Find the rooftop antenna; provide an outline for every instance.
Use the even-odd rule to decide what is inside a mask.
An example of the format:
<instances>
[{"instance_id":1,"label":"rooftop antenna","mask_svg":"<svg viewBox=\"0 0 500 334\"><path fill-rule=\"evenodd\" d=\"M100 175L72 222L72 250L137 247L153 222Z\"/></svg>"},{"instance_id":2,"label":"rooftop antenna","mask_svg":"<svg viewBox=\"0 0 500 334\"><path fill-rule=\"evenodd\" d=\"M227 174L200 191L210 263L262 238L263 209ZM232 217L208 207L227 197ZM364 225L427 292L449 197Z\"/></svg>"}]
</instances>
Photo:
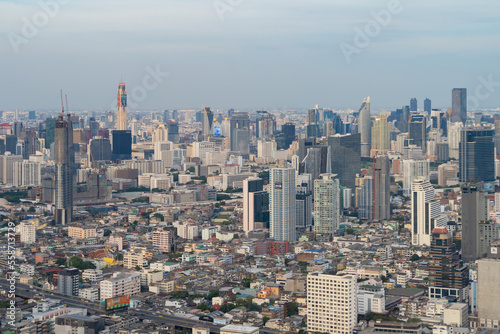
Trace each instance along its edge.
<instances>
[{"instance_id":1,"label":"rooftop antenna","mask_svg":"<svg viewBox=\"0 0 500 334\"><path fill-rule=\"evenodd\" d=\"M63 102L62 89L60 90L61 100L62 110L62 114L64 114L64 106Z\"/></svg>"}]
</instances>

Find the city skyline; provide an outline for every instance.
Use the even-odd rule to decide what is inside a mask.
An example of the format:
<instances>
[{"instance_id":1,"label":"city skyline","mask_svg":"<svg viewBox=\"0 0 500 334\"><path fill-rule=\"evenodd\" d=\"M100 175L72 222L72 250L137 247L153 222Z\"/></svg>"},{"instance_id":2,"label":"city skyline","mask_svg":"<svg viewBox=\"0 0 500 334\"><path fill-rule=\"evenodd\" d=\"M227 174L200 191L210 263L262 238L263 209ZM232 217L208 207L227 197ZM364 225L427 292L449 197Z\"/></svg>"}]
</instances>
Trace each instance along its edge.
<instances>
[{"instance_id":1,"label":"city skyline","mask_svg":"<svg viewBox=\"0 0 500 334\"><path fill-rule=\"evenodd\" d=\"M221 108L306 108L315 104L343 109L356 109L363 97L372 96L374 109L390 109L409 104L410 98L416 97L422 110L424 97L431 98L434 108L451 108L451 89L457 87L468 88L469 98L476 97L468 109L498 108L500 100L494 92L498 88L495 63L498 46L498 25L493 15L499 4L488 0L481 6L455 6L455 2L447 1L446 12L434 9L430 0L417 3L399 1L399 7L386 22L375 18L377 14L388 10L388 3L381 1L362 1L363 5L344 2L332 4L326 1L304 2L240 2L223 12L215 5L219 2L204 2L192 0L181 3L144 1L139 4L133 1L100 3L95 15L95 1L61 3L52 16L31 35L23 34L25 21L32 22L35 14L44 11L38 3L1 1L0 9L11 14L0 25L0 31L7 36L0 46L6 65L4 71L10 82L0 86L1 109L59 109L57 93L61 87L67 92L71 110L98 110L111 109L112 101L109 97L122 76L129 88L129 96L134 97L134 88L147 87L145 96L136 91L137 100L130 98L129 109L187 109L205 105ZM380 29L365 45L355 43L356 31L362 30L371 22L379 23ZM357 52L347 57L343 48L346 44L355 47ZM401 74L412 79L409 84L401 84ZM481 49L481 60L477 58L476 49ZM93 25L86 24L91 14ZM478 86L480 94L473 95ZM117 50L122 56L116 57Z\"/></svg>"}]
</instances>

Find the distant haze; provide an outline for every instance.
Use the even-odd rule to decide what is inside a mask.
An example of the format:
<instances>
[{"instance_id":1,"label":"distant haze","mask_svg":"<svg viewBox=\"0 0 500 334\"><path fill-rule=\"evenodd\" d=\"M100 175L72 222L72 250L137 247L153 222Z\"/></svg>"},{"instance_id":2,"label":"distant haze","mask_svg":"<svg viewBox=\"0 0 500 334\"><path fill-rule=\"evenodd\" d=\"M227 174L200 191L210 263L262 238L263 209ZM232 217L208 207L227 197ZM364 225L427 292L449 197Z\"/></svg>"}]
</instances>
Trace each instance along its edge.
<instances>
[{"instance_id":1,"label":"distant haze","mask_svg":"<svg viewBox=\"0 0 500 334\"><path fill-rule=\"evenodd\" d=\"M199 109L203 105L218 108L307 108L318 104L323 107L358 109L364 97L370 96L373 109L393 109L409 104L410 98L417 97L420 110L426 97L431 99L433 108L451 108L451 90L455 87L468 88L468 95L476 97L478 109L500 107L500 68L498 64L500 46L500 2L496 0L473 1L453 0L401 0L391 17L376 19L373 13L388 10L396 1L362 0L140 0L59 0L58 8L36 32L26 35L26 21L33 22L34 17L43 20L43 11L38 1L18 0L0 0L1 65L0 110L25 109L59 109L59 89L65 89L71 109L110 109L115 100L118 84L122 79L126 84L132 109ZM367 26L373 29L367 43L355 44L356 29L364 30ZM348 61L341 49L341 43L355 46L357 50ZM148 72L157 68L169 75L154 79ZM23 37L22 43L13 48L12 36ZM483 81L491 77L495 83L485 86ZM58 0L41 0L48 4Z\"/></svg>"}]
</instances>

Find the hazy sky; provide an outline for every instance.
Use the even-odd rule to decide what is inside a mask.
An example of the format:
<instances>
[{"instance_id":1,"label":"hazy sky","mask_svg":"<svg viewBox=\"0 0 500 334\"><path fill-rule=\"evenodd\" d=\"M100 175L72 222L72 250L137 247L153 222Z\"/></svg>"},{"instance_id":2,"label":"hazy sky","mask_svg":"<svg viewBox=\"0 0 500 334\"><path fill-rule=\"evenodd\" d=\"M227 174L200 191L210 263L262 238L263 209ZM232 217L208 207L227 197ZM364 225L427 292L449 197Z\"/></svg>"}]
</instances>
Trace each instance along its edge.
<instances>
[{"instance_id":1,"label":"hazy sky","mask_svg":"<svg viewBox=\"0 0 500 334\"><path fill-rule=\"evenodd\" d=\"M60 109L59 89L63 88L69 99L70 109L110 109L115 100L117 87L122 77L127 86L130 104L138 109L168 109L199 108L203 105L218 108L306 108L316 105L334 108L359 108L364 97L371 96L372 109L384 108L391 109L409 104L410 97L417 97L421 109L425 97L431 98L435 108L448 108L451 103L451 88L466 87L473 98L471 105L480 108L496 108L500 106L500 21L498 17L500 2L496 0L463 1L459 0L214 0L41 0L42 3L57 3L59 8L50 15L46 15L38 0L0 0L0 53L1 59L0 110L25 109ZM355 43L356 31L370 31L369 41L358 39ZM391 16L375 19L373 13L391 9ZM354 51L348 61L341 49L347 45ZM149 74L157 69L169 75L160 74L155 81ZM37 32L25 28L34 22L40 26Z\"/></svg>"}]
</instances>

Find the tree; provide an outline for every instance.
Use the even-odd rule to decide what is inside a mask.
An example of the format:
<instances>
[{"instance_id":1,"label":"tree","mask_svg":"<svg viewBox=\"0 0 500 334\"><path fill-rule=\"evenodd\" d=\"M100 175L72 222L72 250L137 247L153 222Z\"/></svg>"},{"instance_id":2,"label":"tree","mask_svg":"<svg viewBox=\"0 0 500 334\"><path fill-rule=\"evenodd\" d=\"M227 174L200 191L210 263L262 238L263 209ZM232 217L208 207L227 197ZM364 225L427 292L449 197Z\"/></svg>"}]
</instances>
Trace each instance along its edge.
<instances>
[{"instance_id":1,"label":"tree","mask_svg":"<svg viewBox=\"0 0 500 334\"><path fill-rule=\"evenodd\" d=\"M111 235L112 233L112 231L108 229L104 231L104 236L107 237Z\"/></svg>"},{"instance_id":2,"label":"tree","mask_svg":"<svg viewBox=\"0 0 500 334\"><path fill-rule=\"evenodd\" d=\"M90 269L95 269L96 267L92 262L88 261L84 261L81 257L77 256L72 256L68 261L68 266L77 268L81 270Z\"/></svg>"},{"instance_id":3,"label":"tree","mask_svg":"<svg viewBox=\"0 0 500 334\"><path fill-rule=\"evenodd\" d=\"M386 276L385 275L381 275L381 277L380 277L382 281L383 282L387 282L388 280Z\"/></svg>"},{"instance_id":4,"label":"tree","mask_svg":"<svg viewBox=\"0 0 500 334\"><path fill-rule=\"evenodd\" d=\"M141 269L141 267L137 265L136 264L135 269L136 271L140 271Z\"/></svg>"},{"instance_id":5,"label":"tree","mask_svg":"<svg viewBox=\"0 0 500 334\"><path fill-rule=\"evenodd\" d=\"M298 314L298 310L299 306L298 303L294 302L290 302L288 305L288 314L289 316L296 315Z\"/></svg>"},{"instance_id":6,"label":"tree","mask_svg":"<svg viewBox=\"0 0 500 334\"><path fill-rule=\"evenodd\" d=\"M159 220L163 222L164 220L164 215L160 214L161 213L156 213L152 216L159 219L161 219Z\"/></svg>"},{"instance_id":7,"label":"tree","mask_svg":"<svg viewBox=\"0 0 500 334\"><path fill-rule=\"evenodd\" d=\"M348 235L352 235L355 234L355 230L351 228L348 228L346 231L346 232Z\"/></svg>"},{"instance_id":8,"label":"tree","mask_svg":"<svg viewBox=\"0 0 500 334\"><path fill-rule=\"evenodd\" d=\"M269 319L270 321L270 318L266 316L264 316L262 320L263 320L263 325L265 325L266 324Z\"/></svg>"},{"instance_id":9,"label":"tree","mask_svg":"<svg viewBox=\"0 0 500 334\"><path fill-rule=\"evenodd\" d=\"M248 288L249 288L252 281L252 279L248 278L244 278L242 281L242 286Z\"/></svg>"},{"instance_id":10,"label":"tree","mask_svg":"<svg viewBox=\"0 0 500 334\"><path fill-rule=\"evenodd\" d=\"M123 261L123 254L119 253L118 255L117 253L117 260L119 261Z\"/></svg>"},{"instance_id":11,"label":"tree","mask_svg":"<svg viewBox=\"0 0 500 334\"><path fill-rule=\"evenodd\" d=\"M64 258L60 258L56 260L56 264L59 266L65 265L66 263L66 259Z\"/></svg>"},{"instance_id":12,"label":"tree","mask_svg":"<svg viewBox=\"0 0 500 334\"><path fill-rule=\"evenodd\" d=\"M195 167L193 166L187 169L190 173L195 173Z\"/></svg>"},{"instance_id":13,"label":"tree","mask_svg":"<svg viewBox=\"0 0 500 334\"><path fill-rule=\"evenodd\" d=\"M27 212L29 213L33 213L36 212L35 206L34 208L33 206L29 208Z\"/></svg>"},{"instance_id":14,"label":"tree","mask_svg":"<svg viewBox=\"0 0 500 334\"><path fill-rule=\"evenodd\" d=\"M421 257L416 254L413 254L411 258L410 257L410 261L414 262L419 260L420 258Z\"/></svg>"}]
</instances>

